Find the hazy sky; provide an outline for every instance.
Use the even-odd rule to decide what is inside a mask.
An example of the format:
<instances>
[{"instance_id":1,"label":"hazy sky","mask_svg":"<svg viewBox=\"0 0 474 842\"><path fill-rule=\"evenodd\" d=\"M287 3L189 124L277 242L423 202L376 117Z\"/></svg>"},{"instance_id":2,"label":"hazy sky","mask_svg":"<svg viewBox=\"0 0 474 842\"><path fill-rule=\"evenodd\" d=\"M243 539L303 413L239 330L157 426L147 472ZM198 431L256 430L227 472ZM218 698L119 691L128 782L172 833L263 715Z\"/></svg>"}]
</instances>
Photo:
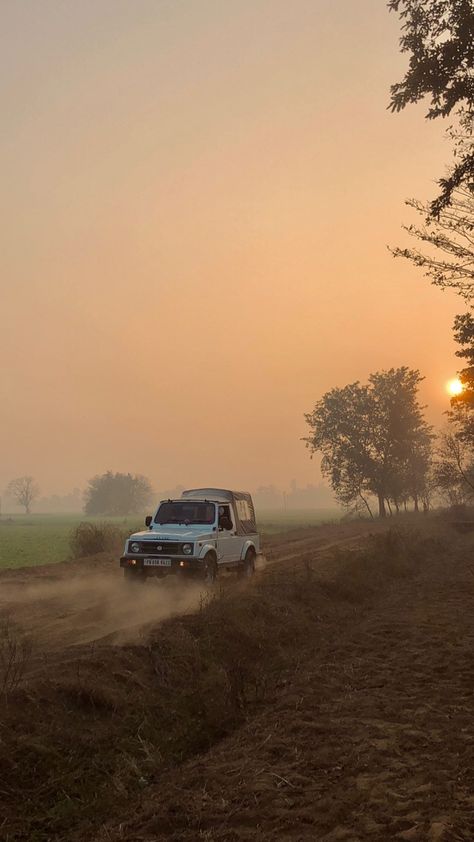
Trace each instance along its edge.
<instances>
[{"instance_id":1,"label":"hazy sky","mask_svg":"<svg viewBox=\"0 0 474 842\"><path fill-rule=\"evenodd\" d=\"M63 492L106 469L144 472L160 489L176 483L244 487L319 481L318 469L299 439L306 433L303 415L328 388L366 377L370 371L407 364L426 374L424 394L433 421L440 422L447 404L445 381L457 370L450 325L462 302L435 289L413 268L391 257L385 245L404 242L399 226L412 218L403 199L431 197L450 153L441 122L426 123L422 104L395 116L386 111L390 84L401 77L406 60L398 52L399 24L380 0L81 0L0 0L1 333L0 489L14 476L32 472L46 492Z\"/></svg>"}]
</instances>

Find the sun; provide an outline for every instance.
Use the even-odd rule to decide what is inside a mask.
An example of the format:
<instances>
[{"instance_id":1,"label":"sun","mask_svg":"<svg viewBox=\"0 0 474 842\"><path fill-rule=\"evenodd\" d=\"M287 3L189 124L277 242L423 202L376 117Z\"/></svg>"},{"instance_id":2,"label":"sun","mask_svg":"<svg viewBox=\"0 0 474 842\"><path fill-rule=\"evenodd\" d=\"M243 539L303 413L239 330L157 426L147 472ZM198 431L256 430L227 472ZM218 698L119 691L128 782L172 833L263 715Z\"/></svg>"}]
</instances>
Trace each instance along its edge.
<instances>
[{"instance_id":1,"label":"sun","mask_svg":"<svg viewBox=\"0 0 474 842\"><path fill-rule=\"evenodd\" d=\"M447 383L447 390L451 396L455 397L461 394L464 389L464 385L462 383L459 378L454 378Z\"/></svg>"}]
</instances>

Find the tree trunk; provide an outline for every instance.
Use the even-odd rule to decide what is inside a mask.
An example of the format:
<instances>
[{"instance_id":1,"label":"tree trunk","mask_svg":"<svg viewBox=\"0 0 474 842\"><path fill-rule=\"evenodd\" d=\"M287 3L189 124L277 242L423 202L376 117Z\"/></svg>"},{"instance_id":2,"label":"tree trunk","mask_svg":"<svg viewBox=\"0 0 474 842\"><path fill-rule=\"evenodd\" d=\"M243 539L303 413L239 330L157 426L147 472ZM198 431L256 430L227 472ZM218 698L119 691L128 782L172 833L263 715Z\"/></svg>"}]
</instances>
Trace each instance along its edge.
<instances>
[{"instance_id":1,"label":"tree trunk","mask_svg":"<svg viewBox=\"0 0 474 842\"><path fill-rule=\"evenodd\" d=\"M397 515L400 513L400 509L399 504L397 500L393 501L395 502L396 511Z\"/></svg>"},{"instance_id":2,"label":"tree trunk","mask_svg":"<svg viewBox=\"0 0 474 842\"><path fill-rule=\"evenodd\" d=\"M417 498L416 494L413 499L414 501L414 508L415 512L419 512L418 496Z\"/></svg>"},{"instance_id":3,"label":"tree trunk","mask_svg":"<svg viewBox=\"0 0 474 842\"><path fill-rule=\"evenodd\" d=\"M385 501L383 493L379 493L378 495L379 515L380 518L385 518L386 514Z\"/></svg>"},{"instance_id":4,"label":"tree trunk","mask_svg":"<svg viewBox=\"0 0 474 842\"><path fill-rule=\"evenodd\" d=\"M389 512L390 516L394 515L393 514L389 498L386 498L387 505Z\"/></svg>"},{"instance_id":5,"label":"tree trunk","mask_svg":"<svg viewBox=\"0 0 474 842\"><path fill-rule=\"evenodd\" d=\"M374 517L372 511L367 500L362 494L363 493L359 492L359 497L361 498L365 505L368 511L371 518L372 520Z\"/></svg>"}]
</instances>

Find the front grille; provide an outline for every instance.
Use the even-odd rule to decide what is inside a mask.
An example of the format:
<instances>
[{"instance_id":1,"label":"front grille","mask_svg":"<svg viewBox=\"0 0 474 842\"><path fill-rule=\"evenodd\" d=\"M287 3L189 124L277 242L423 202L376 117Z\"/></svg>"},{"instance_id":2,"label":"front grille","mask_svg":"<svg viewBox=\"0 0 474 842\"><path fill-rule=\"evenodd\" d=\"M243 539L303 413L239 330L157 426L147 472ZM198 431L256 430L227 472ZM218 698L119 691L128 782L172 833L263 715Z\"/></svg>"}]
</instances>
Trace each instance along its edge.
<instances>
[{"instance_id":1,"label":"front grille","mask_svg":"<svg viewBox=\"0 0 474 842\"><path fill-rule=\"evenodd\" d=\"M140 548L138 553L132 553L135 555L142 554L162 556L166 557L168 556L180 554L181 550L182 544L178 542L165 542L144 541L140 542L131 542L138 544ZM131 552L130 547L129 550Z\"/></svg>"}]
</instances>

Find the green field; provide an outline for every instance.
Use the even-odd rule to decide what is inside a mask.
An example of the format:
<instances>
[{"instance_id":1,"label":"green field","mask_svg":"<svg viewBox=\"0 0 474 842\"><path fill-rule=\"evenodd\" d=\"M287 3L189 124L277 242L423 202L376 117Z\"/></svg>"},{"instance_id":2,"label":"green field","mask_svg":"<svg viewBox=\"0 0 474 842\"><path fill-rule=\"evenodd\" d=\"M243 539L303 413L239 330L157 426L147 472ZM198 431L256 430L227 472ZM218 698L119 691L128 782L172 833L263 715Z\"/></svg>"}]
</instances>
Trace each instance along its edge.
<instances>
[{"instance_id":1,"label":"green field","mask_svg":"<svg viewBox=\"0 0 474 842\"><path fill-rule=\"evenodd\" d=\"M83 520L100 521L105 518L87 518L79 514L65 514L55 515L33 514L28 516L20 515L3 515L0 519L0 568L8 568L40 565L59 562L71 558L70 541L71 531ZM325 521L337 519L341 515L337 510L316 510L261 511L258 516L259 529L264 533L274 533L307 526L313 526ZM141 519L137 516L125 518L108 518L107 521L115 524L123 531L134 531L141 528Z\"/></svg>"},{"instance_id":2,"label":"green field","mask_svg":"<svg viewBox=\"0 0 474 842\"><path fill-rule=\"evenodd\" d=\"M337 520L341 518L342 512L338 509L306 509L272 510L262 510L257 513L257 520L259 528L262 533L271 534L301 528L315 526L325 522Z\"/></svg>"},{"instance_id":3,"label":"green field","mask_svg":"<svg viewBox=\"0 0 474 842\"><path fill-rule=\"evenodd\" d=\"M40 565L59 562L71 557L70 543L71 531L83 520L97 521L104 520L99 518L86 518L81 514L57 515L33 514L28 516L14 515L10 516L6 515L0 518L0 568L5 568ZM127 528L131 531L139 527L140 521L134 516L133 518L108 518L107 520L120 526L125 532Z\"/></svg>"}]
</instances>

